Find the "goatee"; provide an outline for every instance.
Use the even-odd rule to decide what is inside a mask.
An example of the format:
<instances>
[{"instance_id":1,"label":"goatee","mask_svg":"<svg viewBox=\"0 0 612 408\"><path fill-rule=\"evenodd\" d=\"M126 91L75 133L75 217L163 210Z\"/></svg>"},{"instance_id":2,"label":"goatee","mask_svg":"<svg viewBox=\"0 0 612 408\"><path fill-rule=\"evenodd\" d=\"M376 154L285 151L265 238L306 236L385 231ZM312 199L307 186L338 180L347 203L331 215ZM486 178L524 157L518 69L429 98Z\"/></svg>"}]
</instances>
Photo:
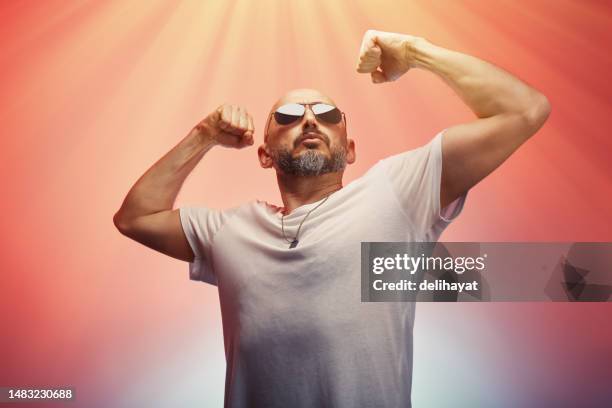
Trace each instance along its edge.
<instances>
[{"instance_id":1,"label":"goatee","mask_svg":"<svg viewBox=\"0 0 612 408\"><path fill-rule=\"evenodd\" d=\"M343 148L331 150L331 157L327 157L316 149L309 149L293 158L291 151L284 149L273 151L271 156L273 161L282 172L289 175L298 176L316 176L327 173L342 171L346 166L346 152Z\"/></svg>"}]
</instances>

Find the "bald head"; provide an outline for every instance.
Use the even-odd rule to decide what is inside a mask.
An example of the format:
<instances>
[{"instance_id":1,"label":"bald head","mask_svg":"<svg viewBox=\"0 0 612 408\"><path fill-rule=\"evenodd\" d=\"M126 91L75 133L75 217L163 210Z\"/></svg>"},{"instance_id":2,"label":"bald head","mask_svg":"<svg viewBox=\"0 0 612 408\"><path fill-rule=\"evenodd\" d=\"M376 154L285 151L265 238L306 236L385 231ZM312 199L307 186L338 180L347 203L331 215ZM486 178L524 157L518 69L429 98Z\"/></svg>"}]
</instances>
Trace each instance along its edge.
<instances>
[{"instance_id":1,"label":"bald head","mask_svg":"<svg viewBox=\"0 0 612 408\"><path fill-rule=\"evenodd\" d=\"M319 102L329 103L335 106L334 101L329 97L319 90L307 88L301 88L299 89L294 89L289 91L284 95L276 101L271 110L272 113L275 110L280 106L287 103L296 103L307 104Z\"/></svg>"},{"instance_id":2,"label":"bald head","mask_svg":"<svg viewBox=\"0 0 612 408\"><path fill-rule=\"evenodd\" d=\"M336 106L335 102L328 96L319 90L307 88L292 89L286 93L273 104L264 132L264 142L258 149L258 153L262 167L267 168L273 167L285 174L308 176L318 175L330 172L339 172L343 170L345 165L355 162L354 140L347 138L346 120L343 113L341 122L326 122L324 118L318 118L311 108L303 112L301 119L287 124L280 124L273 120L273 113L281 106L292 103L311 106L320 103Z\"/></svg>"},{"instance_id":3,"label":"bald head","mask_svg":"<svg viewBox=\"0 0 612 408\"><path fill-rule=\"evenodd\" d=\"M267 129L271 118L271 114L279 107L285 104L290 103L310 104L320 102L327 103L336 106L334 101L328 96L319 90L308 88L297 88L289 91L276 101L272 107L268 118L268 122L265 129ZM264 140L267 140L267 131L264 135Z\"/></svg>"}]
</instances>

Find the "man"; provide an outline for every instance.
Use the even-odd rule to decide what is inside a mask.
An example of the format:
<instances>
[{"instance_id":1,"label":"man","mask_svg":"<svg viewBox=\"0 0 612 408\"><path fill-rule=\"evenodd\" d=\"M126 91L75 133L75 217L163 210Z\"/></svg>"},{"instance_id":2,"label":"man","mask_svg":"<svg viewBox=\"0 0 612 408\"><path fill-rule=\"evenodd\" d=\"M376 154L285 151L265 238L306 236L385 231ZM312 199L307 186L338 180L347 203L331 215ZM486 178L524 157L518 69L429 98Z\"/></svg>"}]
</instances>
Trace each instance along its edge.
<instances>
[{"instance_id":1,"label":"man","mask_svg":"<svg viewBox=\"0 0 612 408\"><path fill-rule=\"evenodd\" d=\"M310 89L293 90L276 102L267 120L263 144L257 148L261 167L275 169L283 204L282 209L259 200L228 210L214 210L203 207L172 209L183 181L209 149L217 145L239 148L253 145L254 121L243 107L224 104L199 123L181 142L157 162L133 186L113 221L123 234L158 251L190 263L190 279L217 284L220 297L227 364L225 405L231 407L410 407L414 303L360 303L360 242L365 241L436 241L446 226L461 212L468 190L495 169L542 126L551 111L547 99L540 93L497 67L471 56L445 49L418 37L370 30L364 35L356 71L370 74L374 83L393 81L412 68L428 69L446 81L479 118L472 122L447 128L422 147L381 160L362 177L343 187L342 178L345 165L355 162L355 142L348 138L345 115L326 94Z\"/></svg>"}]
</instances>

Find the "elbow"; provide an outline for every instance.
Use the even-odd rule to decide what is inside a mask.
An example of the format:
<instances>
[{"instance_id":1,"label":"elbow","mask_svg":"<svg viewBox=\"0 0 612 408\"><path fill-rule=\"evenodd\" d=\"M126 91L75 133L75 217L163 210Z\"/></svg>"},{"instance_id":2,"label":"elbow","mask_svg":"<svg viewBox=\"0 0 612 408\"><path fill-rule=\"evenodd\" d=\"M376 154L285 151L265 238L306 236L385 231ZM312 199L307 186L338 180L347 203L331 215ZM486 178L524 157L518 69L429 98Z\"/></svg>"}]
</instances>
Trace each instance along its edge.
<instances>
[{"instance_id":1,"label":"elbow","mask_svg":"<svg viewBox=\"0 0 612 408\"><path fill-rule=\"evenodd\" d=\"M118 212L114 214L113 218L113 222L118 231L122 234L127 236L128 234L129 229L129 225L126 221L122 216L119 210Z\"/></svg>"},{"instance_id":2,"label":"elbow","mask_svg":"<svg viewBox=\"0 0 612 408\"><path fill-rule=\"evenodd\" d=\"M532 131L534 133L541 128L546 121L550 115L551 111L551 104L546 96L538 92L536 93L528 107L525 111L524 114L525 119L529 127Z\"/></svg>"}]
</instances>

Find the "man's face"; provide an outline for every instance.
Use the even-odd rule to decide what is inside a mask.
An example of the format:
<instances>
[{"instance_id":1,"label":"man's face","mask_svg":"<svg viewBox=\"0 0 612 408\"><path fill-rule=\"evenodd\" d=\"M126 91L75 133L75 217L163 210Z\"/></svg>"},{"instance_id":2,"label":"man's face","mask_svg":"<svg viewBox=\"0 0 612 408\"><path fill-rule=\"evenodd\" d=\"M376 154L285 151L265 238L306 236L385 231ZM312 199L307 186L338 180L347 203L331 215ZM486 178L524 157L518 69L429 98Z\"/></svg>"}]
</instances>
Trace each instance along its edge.
<instances>
[{"instance_id":1,"label":"man's face","mask_svg":"<svg viewBox=\"0 0 612 408\"><path fill-rule=\"evenodd\" d=\"M316 102L336 106L332 100L317 90L307 89L298 89L289 92L274 104L266 124L264 144L259 148L258 152L262 168L274 167L279 173L297 176L314 176L331 172L342 172L347 164L353 163L355 159L354 144L353 140L347 138L346 123L344 118L337 124L328 123L315 117L312 107ZM306 105L304 116L298 120L288 124L278 124L273 114L279 107L289 103L296 103Z\"/></svg>"}]
</instances>

